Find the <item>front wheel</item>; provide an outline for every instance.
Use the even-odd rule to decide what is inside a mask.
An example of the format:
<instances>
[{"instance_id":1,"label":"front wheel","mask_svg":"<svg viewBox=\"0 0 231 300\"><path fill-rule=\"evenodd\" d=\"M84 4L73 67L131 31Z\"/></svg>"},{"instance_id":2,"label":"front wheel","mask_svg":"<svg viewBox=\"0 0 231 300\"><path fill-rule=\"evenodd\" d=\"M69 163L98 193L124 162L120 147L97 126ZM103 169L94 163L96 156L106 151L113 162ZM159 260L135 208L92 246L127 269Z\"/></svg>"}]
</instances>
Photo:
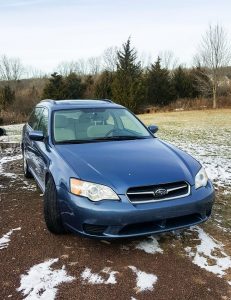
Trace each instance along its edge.
<instances>
[{"instance_id":1,"label":"front wheel","mask_svg":"<svg viewBox=\"0 0 231 300\"><path fill-rule=\"evenodd\" d=\"M31 178L33 177L30 171L29 172L28 164L26 158L25 149L23 149L23 172L25 177L27 178Z\"/></svg>"},{"instance_id":2,"label":"front wheel","mask_svg":"<svg viewBox=\"0 0 231 300\"><path fill-rule=\"evenodd\" d=\"M47 182L45 191L44 196L44 216L47 227L50 232L56 234L62 234L66 232L62 223L57 196L57 192L55 184L53 180L53 178L49 178L48 182Z\"/></svg>"}]
</instances>

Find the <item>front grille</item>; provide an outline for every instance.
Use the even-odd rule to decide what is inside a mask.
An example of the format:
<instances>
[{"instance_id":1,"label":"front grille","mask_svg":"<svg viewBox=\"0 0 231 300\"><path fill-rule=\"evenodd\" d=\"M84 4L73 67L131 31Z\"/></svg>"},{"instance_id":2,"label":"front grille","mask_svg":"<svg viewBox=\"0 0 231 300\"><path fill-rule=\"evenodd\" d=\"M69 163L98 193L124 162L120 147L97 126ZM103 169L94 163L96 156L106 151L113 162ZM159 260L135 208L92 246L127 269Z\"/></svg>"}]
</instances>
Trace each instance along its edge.
<instances>
[{"instance_id":1,"label":"front grille","mask_svg":"<svg viewBox=\"0 0 231 300\"><path fill-rule=\"evenodd\" d=\"M140 203L153 202L167 200L184 197L190 194L190 186L187 182L181 181L182 182L178 182L147 186L129 188L127 192L127 195L129 199L132 203Z\"/></svg>"}]
</instances>

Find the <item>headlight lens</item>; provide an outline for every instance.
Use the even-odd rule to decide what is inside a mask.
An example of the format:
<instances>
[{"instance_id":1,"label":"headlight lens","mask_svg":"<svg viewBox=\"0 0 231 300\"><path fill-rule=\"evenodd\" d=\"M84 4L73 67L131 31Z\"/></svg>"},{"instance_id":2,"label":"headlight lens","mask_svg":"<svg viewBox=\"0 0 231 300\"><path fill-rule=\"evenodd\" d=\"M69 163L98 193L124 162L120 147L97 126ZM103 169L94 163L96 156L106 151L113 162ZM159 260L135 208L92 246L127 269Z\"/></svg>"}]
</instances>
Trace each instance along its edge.
<instances>
[{"instance_id":1,"label":"headlight lens","mask_svg":"<svg viewBox=\"0 0 231 300\"><path fill-rule=\"evenodd\" d=\"M86 197L93 201L108 200L119 200L118 196L110 187L94 183L84 181L77 179L71 178L70 181L70 187L71 193L75 194L76 195Z\"/></svg>"},{"instance_id":2,"label":"headlight lens","mask_svg":"<svg viewBox=\"0 0 231 300\"><path fill-rule=\"evenodd\" d=\"M197 189L203 186L205 187L207 185L208 181L208 177L204 168L202 167L195 177L195 189Z\"/></svg>"}]
</instances>

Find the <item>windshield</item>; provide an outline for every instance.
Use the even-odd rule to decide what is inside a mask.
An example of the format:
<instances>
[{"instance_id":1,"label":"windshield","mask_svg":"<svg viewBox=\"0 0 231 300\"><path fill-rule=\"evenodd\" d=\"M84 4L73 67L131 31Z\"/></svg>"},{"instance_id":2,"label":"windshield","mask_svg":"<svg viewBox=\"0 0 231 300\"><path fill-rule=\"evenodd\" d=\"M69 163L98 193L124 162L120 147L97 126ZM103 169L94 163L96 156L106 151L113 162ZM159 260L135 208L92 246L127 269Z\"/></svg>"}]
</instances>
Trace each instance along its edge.
<instances>
[{"instance_id":1,"label":"windshield","mask_svg":"<svg viewBox=\"0 0 231 300\"><path fill-rule=\"evenodd\" d=\"M114 140L151 138L151 136L147 129L137 120L135 116L125 109L105 108L86 108L82 109L77 109L54 111L53 127L54 139L56 143L81 143Z\"/></svg>"}]
</instances>

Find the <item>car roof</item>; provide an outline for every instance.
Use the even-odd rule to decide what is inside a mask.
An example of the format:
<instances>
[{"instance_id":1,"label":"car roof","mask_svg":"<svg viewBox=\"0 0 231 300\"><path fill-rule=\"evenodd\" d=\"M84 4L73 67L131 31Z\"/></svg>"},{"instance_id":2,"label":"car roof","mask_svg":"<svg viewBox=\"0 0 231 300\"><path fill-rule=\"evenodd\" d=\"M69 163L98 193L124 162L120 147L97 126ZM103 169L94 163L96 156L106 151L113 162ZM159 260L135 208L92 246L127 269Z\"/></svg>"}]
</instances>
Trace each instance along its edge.
<instances>
[{"instance_id":1,"label":"car roof","mask_svg":"<svg viewBox=\"0 0 231 300\"><path fill-rule=\"evenodd\" d=\"M108 99L81 99L61 100L57 100L45 99L41 101L35 106L44 106L48 107L52 110L72 109L85 108L123 108L123 106L119 105Z\"/></svg>"}]
</instances>

